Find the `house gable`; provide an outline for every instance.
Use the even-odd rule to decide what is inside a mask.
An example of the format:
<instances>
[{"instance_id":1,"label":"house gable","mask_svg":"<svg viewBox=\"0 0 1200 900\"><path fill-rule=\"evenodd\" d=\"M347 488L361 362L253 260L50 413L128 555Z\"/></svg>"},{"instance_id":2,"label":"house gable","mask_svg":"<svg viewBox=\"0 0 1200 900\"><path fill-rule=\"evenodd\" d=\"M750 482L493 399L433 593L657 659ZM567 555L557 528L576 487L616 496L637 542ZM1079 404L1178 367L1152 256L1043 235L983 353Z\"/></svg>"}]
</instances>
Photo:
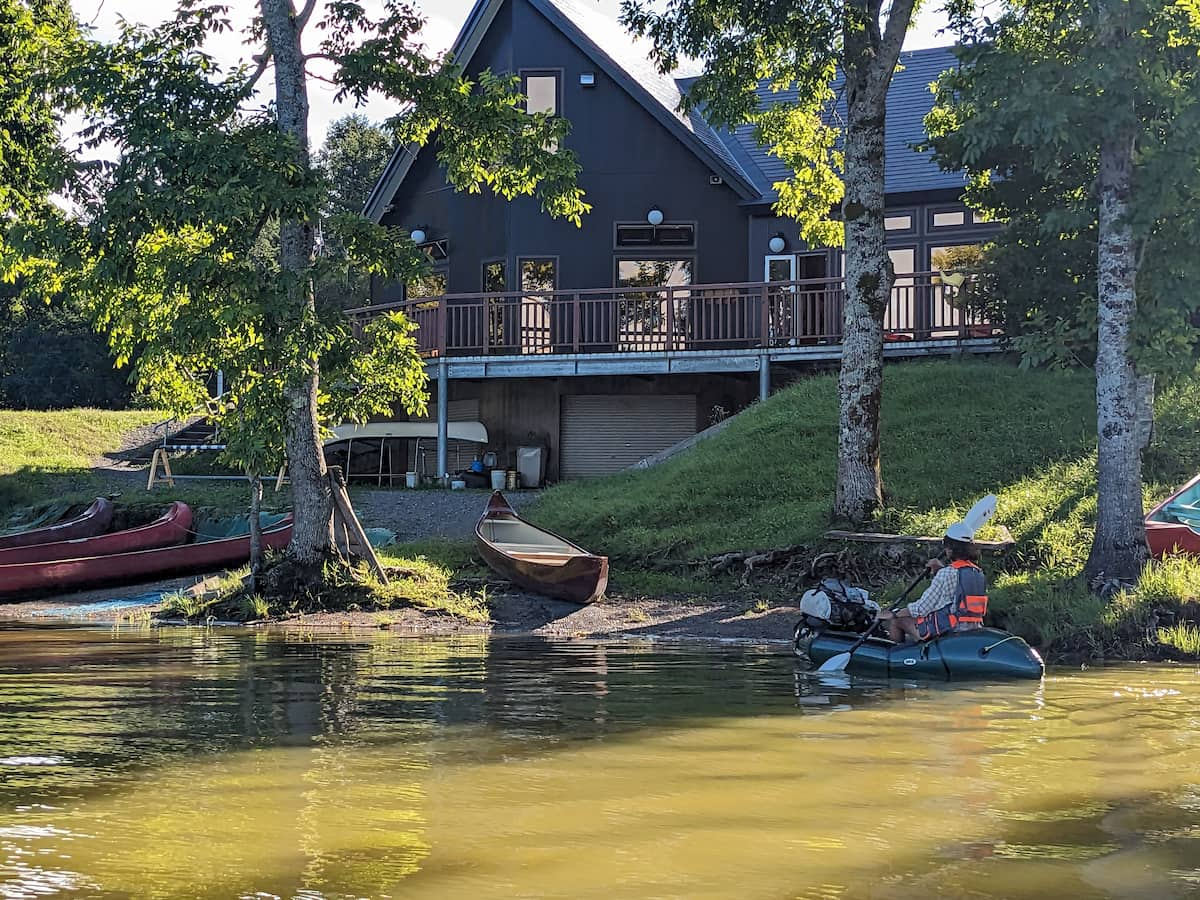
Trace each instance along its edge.
<instances>
[{"instance_id":1,"label":"house gable","mask_svg":"<svg viewBox=\"0 0 1200 900\"><path fill-rule=\"evenodd\" d=\"M537 10L565 37L652 116L702 162L719 175L744 200L758 199L760 191L738 161L738 157L698 113L684 114L677 109L682 95L675 79L660 74L621 26L602 13L575 4L569 0L478 0L450 54L465 71L473 72L486 67L473 65L481 47L485 46L493 27L512 27L512 3L523 2ZM363 213L374 222L380 222L420 153L415 144L397 148L366 203ZM612 51L603 50L596 39L603 41ZM493 70L503 71L507 69L492 65Z\"/></svg>"}]
</instances>

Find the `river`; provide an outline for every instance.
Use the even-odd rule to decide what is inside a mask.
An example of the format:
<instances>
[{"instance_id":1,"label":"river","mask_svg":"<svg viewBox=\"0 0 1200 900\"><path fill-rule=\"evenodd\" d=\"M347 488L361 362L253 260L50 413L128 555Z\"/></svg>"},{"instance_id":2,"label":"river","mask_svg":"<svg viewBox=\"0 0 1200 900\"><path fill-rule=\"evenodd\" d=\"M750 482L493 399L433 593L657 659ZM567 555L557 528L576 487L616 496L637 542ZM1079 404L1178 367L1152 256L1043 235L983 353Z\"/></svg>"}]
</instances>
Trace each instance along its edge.
<instances>
[{"instance_id":1,"label":"river","mask_svg":"<svg viewBox=\"0 0 1200 900\"><path fill-rule=\"evenodd\" d=\"M1042 684L945 685L816 678L778 647L637 642L551 642L515 638L410 639L212 630L0 626L0 897L577 898L687 898L1200 897L1200 676L1195 667L1148 666L1051 671Z\"/></svg>"}]
</instances>

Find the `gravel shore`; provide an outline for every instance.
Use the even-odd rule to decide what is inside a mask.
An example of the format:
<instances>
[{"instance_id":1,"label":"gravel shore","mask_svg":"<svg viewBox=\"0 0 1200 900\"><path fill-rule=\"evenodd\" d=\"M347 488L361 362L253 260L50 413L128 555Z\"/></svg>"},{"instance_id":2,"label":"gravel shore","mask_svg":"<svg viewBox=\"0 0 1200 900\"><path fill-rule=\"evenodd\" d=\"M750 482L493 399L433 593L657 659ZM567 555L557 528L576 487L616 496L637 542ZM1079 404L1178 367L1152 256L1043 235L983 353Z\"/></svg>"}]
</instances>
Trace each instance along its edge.
<instances>
[{"instance_id":1,"label":"gravel shore","mask_svg":"<svg viewBox=\"0 0 1200 900\"><path fill-rule=\"evenodd\" d=\"M486 490L460 490L428 489L414 490L355 488L352 493L352 502L356 513L365 527L385 528L397 533L397 541L402 543L432 538L468 540L472 538L475 525L486 504L491 492ZM518 510L532 503L538 495L538 491L505 492L506 499Z\"/></svg>"}]
</instances>

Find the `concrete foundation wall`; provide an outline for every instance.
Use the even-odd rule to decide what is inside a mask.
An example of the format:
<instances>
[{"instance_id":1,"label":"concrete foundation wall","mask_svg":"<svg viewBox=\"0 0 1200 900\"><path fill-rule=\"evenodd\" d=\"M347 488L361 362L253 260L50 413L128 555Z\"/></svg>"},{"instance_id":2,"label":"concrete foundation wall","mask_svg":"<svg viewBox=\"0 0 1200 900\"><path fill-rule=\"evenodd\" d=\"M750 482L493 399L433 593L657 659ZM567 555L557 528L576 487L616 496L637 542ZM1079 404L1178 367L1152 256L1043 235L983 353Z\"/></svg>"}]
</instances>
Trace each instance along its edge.
<instances>
[{"instance_id":1,"label":"concrete foundation wall","mask_svg":"<svg viewBox=\"0 0 1200 900\"><path fill-rule=\"evenodd\" d=\"M489 431L490 449L495 450L504 466L513 467L517 447L530 445L547 447L546 476L548 481L557 481L559 477L560 416L563 397L574 395L694 395L697 399L697 432L712 424L714 409L720 407L728 414L736 413L757 399L757 375L680 375L644 377L618 376L534 379L498 379L483 381L451 381L450 400L479 399L481 420Z\"/></svg>"}]
</instances>

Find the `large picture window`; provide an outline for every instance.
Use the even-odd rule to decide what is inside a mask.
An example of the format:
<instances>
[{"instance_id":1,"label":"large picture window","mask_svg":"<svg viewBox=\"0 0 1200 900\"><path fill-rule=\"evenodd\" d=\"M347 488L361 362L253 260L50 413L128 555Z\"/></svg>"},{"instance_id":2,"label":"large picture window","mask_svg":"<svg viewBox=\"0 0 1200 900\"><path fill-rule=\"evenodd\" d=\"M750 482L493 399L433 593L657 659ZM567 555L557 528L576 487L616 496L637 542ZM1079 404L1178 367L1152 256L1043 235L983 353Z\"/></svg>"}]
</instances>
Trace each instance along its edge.
<instances>
[{"instance_id":1,"label":"large picture window","mask_svg":"<svg viewBox=\"0 0 1200 900\"><path fill-rule=\"evenodd\" d=\"M621 288L679 286L693 284L694 261L690 259L667 259L627 260L617 260L616 287Z\"/></svg>"}]
</instances>

